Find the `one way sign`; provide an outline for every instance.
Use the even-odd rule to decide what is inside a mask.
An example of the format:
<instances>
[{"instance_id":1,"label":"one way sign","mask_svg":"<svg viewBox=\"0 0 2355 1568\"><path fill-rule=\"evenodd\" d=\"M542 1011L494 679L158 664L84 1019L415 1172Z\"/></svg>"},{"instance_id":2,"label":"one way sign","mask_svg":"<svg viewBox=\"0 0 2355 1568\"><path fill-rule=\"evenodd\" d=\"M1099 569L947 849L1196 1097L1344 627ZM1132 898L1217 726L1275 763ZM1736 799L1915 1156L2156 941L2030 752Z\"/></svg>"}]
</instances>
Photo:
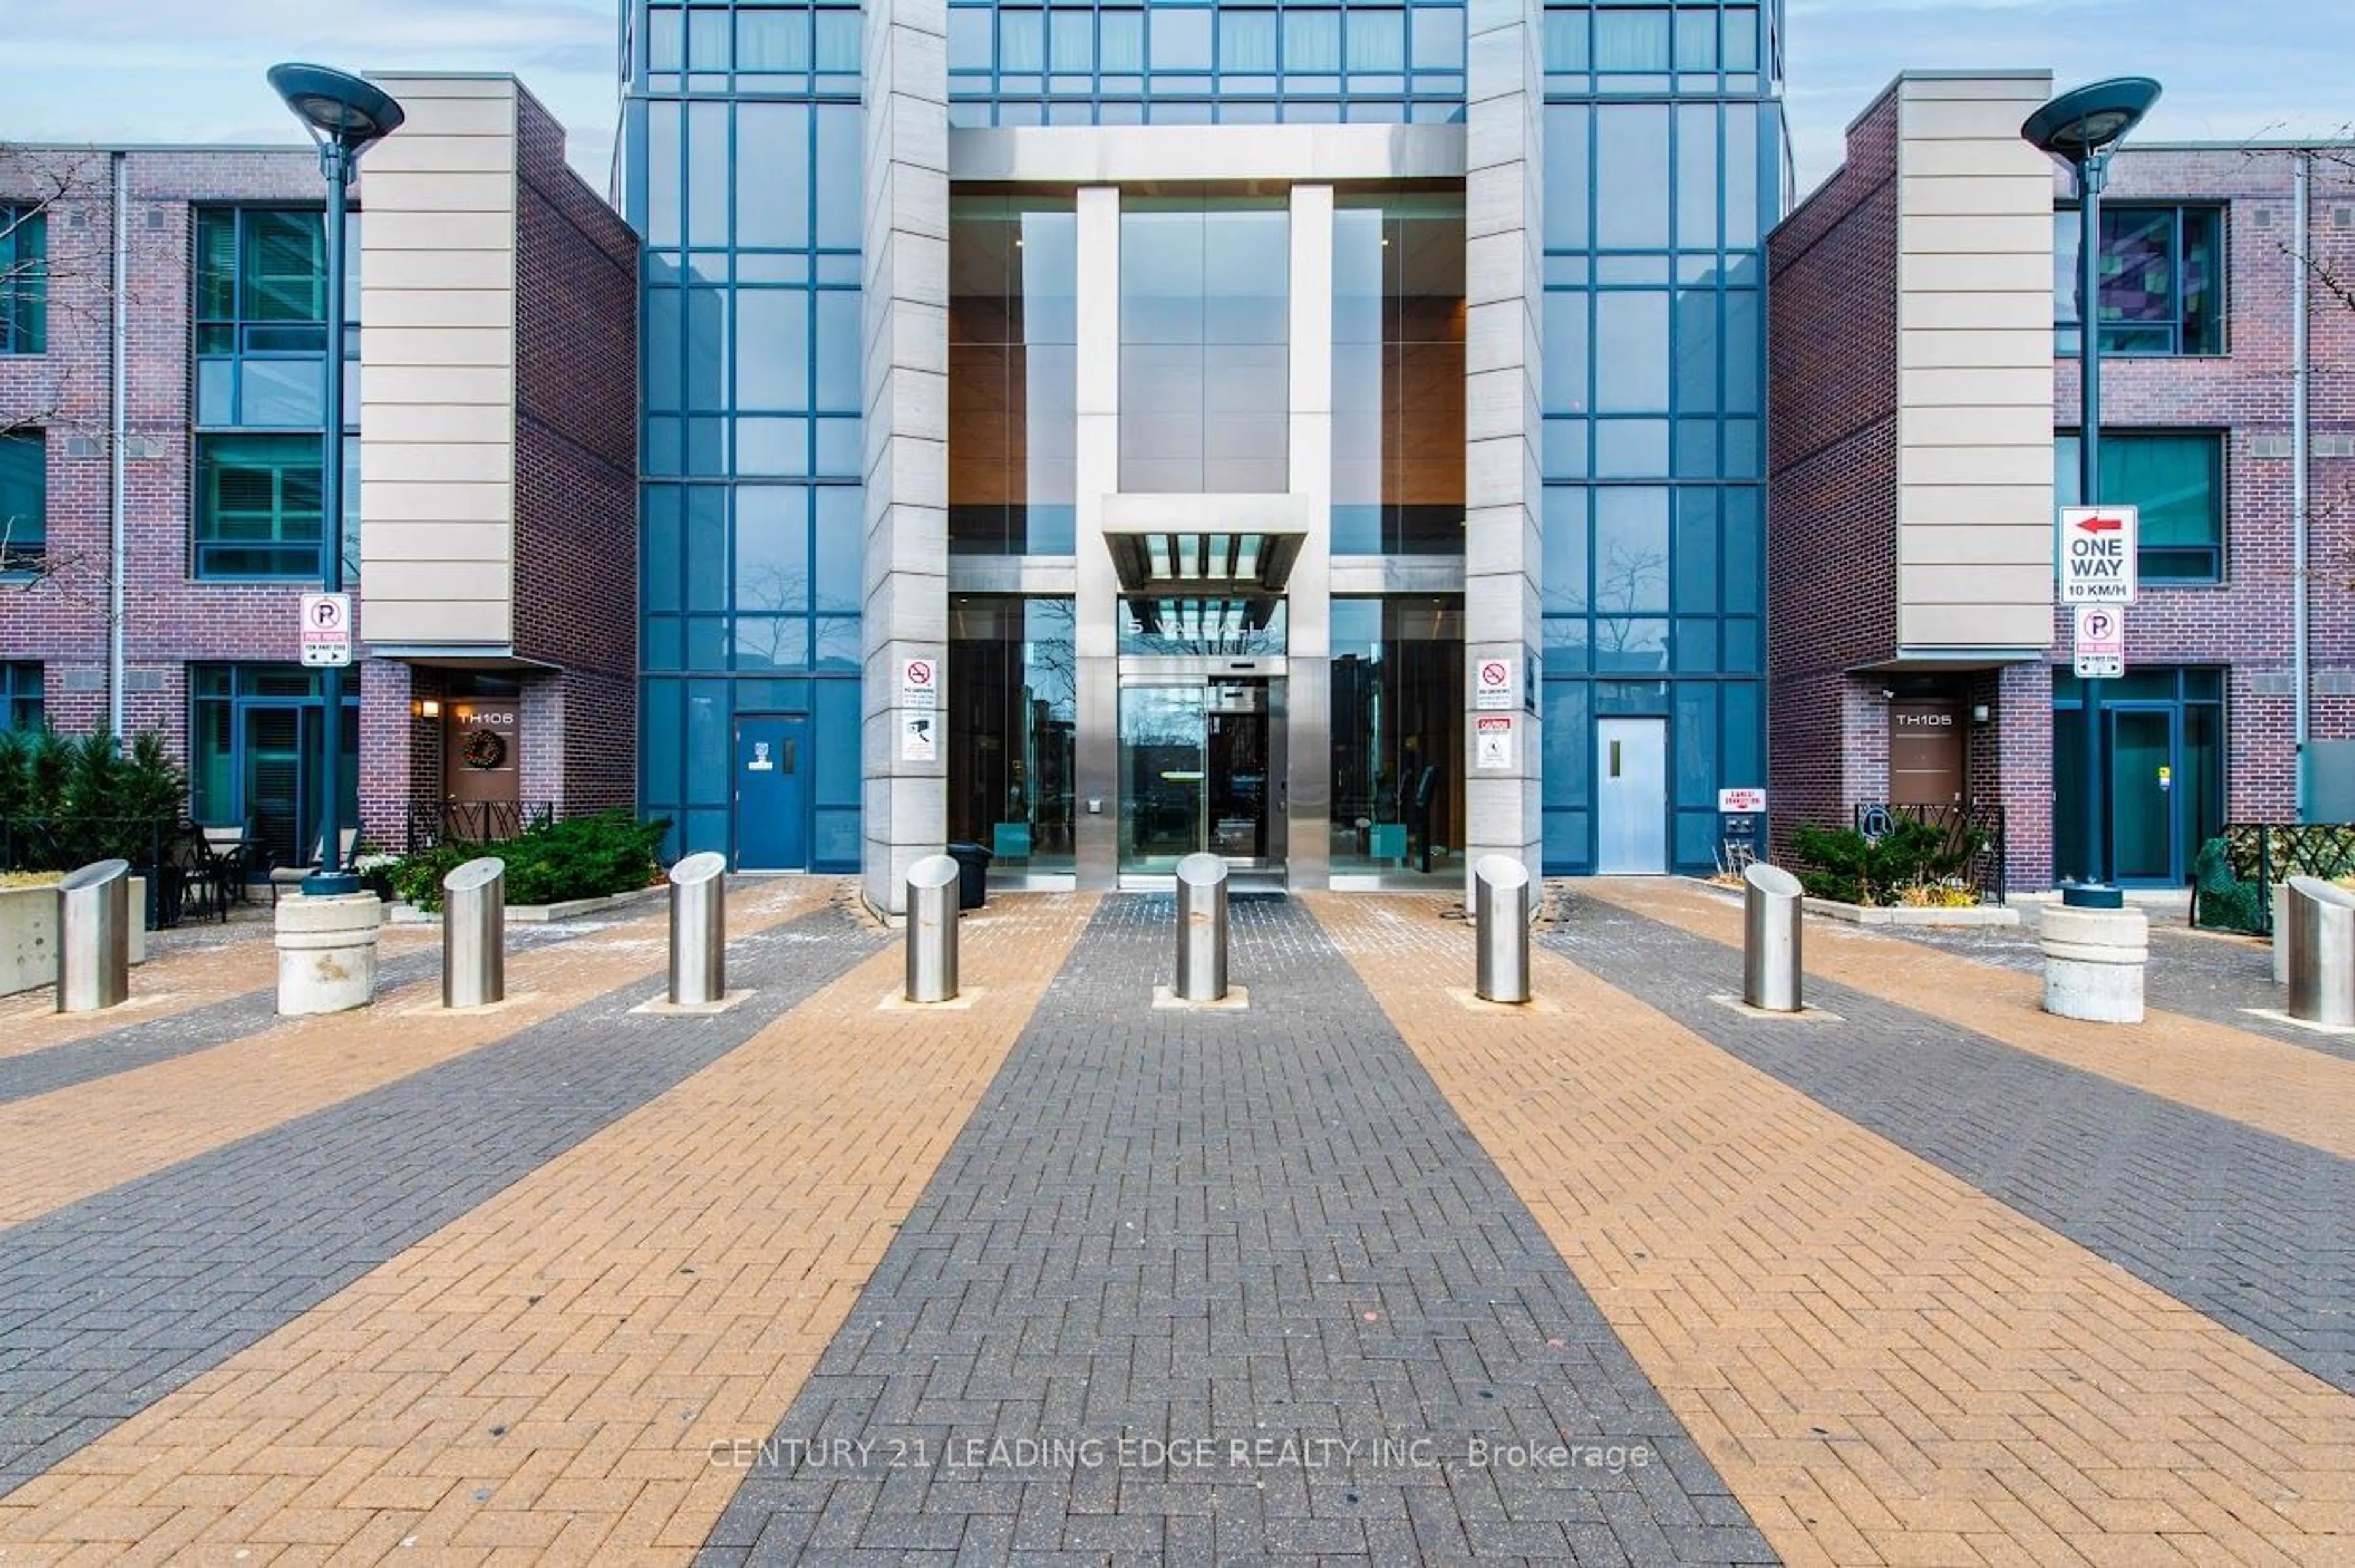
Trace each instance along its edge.
<instances>
[{"instance_id":1,"label":"one way sign","mask_svg":"<svg viewBox=\"0 0 2355 1568\"><path fill-rule=\"evenodd\" d=\"M2066 507L2060 510L2060 566L2061 601L2065 603L2131 604L2137 598L2137 543L2138 533L2138 508L2133 506L2111 506L2096 507Z\"/></svg>"}]
</instances>

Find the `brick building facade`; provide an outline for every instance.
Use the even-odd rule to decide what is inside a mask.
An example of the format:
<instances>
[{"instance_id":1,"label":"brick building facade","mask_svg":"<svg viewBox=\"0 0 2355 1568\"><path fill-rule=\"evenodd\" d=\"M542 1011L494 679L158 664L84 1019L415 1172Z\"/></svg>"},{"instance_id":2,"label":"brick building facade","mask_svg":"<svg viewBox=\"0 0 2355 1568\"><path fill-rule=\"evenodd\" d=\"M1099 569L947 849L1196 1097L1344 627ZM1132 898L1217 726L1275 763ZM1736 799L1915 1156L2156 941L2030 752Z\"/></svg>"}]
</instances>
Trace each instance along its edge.
<instances>
[{"instance_id":1,"label":"brick building facade","mask_svg":"<svg viewBox=\"0 0 2355 1568\"><path fill-rule=\"evenodd\" d=\"M2003 810L2011 887L2043 888L2076 861L2081 741L2070 609L2054 602L2052 506L2074 503L2078 395L2073 195L2069 175L2016 140L2018 123L2051 90L2042 73L1908 73L1850 126L1847 162L1770 237L1770 753L1775 825L1844 824L1870 804ZM2105 202L2103 496L2143 508L2142 587L2127 620L2127 677L2103 683L2109 869L2127 884L2180 884L2200 841L2225 820L2294 821L2300 811L2294 729L2293 298L2303 255L2339 276L2355 263L2355 191L2343 148L2129 145L2115 156ZM2347 581L2355 474L2355 312L2318 286L2309 303L2310 729L2317 741L2355 736L2355 654ZM2295 231L2292 187L2302 158L2313 172L2307 233Z\"/></svg>"},{"instance_id":2,"label":"brick building facade","mask_svg":"<svg viewBox=\"0 0 2355 1568\"><path fill-rule=\"evenodd\" d=\"M0 439L16 443L7 510L24 513L0 585L0 663L11 700L0 719L39 717L69 735L105 723L112 709L110 538L115 465L114 344L118 310L124 338L120 418L123 527L120 712L126 730L159 730L192 773L190 813L201 820L250 824L282 861L315 845L315 805L303 752L321 712L312 677L296 664L297 561L315 556L317 468L228 476L232 447L269 443L300 459L303 398L316 399L318 314L287 299L317 302L321 277L265 274L294 253L316 261L317 221L291 252L286 237L325 205L317 158L304 148L62 148L0 146L0 209L34 217L44 277L36 334L0 342ZM517 799L573 813L632 800L635 421L634 238L563 164L561 129L517 91L513 536L519 592L515 635L498 659L435 660L432 650L365 646L354 672L359 819L369 840L395 848L441 815L452 714L428 716L424 704L490 693L521 708ZM270 515L271 571L244 570L245 557L207 554L230 536L228 495L241 483ZM362 379L378 356L364 218L353 313ZM347 495L347 551L366 637L369 564L352 549L366 478ZM115 288L116 190L125 191L122 291ZM285 231L248 233L243 214L269 214Z\"/></svg>"}]
</instances>

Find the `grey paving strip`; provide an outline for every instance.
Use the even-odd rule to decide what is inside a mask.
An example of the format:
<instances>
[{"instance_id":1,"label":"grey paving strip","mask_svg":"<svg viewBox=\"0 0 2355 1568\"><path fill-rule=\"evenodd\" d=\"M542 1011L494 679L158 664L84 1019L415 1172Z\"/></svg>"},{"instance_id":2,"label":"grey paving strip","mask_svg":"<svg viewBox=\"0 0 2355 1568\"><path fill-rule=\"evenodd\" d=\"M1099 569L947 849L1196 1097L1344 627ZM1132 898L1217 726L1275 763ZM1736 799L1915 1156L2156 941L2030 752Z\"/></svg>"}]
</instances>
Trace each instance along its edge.
<instances>
[{"instance_id":1,"label":"grey paving strip","mask_svg":"<svg viewBox=\"0 0 2355 1568\"><path fill-rule=\"evenodd\" d=\"M2213 1022L2346 1060L2355 1060L2355 1037L2326 1035L2277 1019L2257 1016L2254 1009L2281 1009L2286 1004L2284 989L2272 979L2272 952L2265 944L2222 934L2195 933L2183 927L2179 912L2154 915L2150 933L2151 961L2147 970L2146 998L2147 1006ZM2028 927L1963 929L1889 928L1894 934L1966 957L2026 973L2041 974L2042 959L2032 927L2033 914Z\"/></svg>"},{"instance_id":2,"label":"grey paving strip","mask_svg":"<svg viewBox=\"0 0 2355 1568\"><path fill-rule=\"evenodd\" d=\"M258 1033L277 1022L273 987L243 993L175 1014L127 1023L122 1027L0 1061L0 1104L7 1104L208 1050ZM379 987L385 988L440 973L439 946L390 957L379 965ZM509 954L587 933L582 928L517 928L508 933ZM133 970L135 997L141 972Z\"/></svg>"},{"instance_id":3,"label":"grey paving strip","mask_svg":"<svg viewBox=\"0 0 2355 1568\"><path fill-rule=\"evenodd\" d=\"M1307 912L1284 901L1233 904L1231 981L1250 991L1243 1013L1154 1010L1150 988L1170 977L1173 906L1169 898L1107 898L779 1428L748 1437L747 1474L701 1554L704 1564L895 1562L921 1549L986 1563L1524 1562L1766 1563L1773 1552L1585 1295L1531 1216Z\"/></svg>"},{"instance_id":4,"label":"grey paving strip","mask_svg":"<svg viewBox=\"0 0 2355 1568\"><path fill-rule=\"evenodd\" d=\"M730 981L756 992L738 1011L699 1018L630 1017L626 1009L662 989L660 978L645 976L496 1043L0 1232L0 1496L18 1486L739 1045L794 1005L875 951L883 940L826 908L730 944Z\"/></svg>"},{"instance_id":5,"label":"grey paving strip","mask_svg":"<svg viewBox=\"0 0 2355 1568\"><path fill-rule=\"evenodd\" d=\"M2355 1392L2355 1162L2012 1047L1925 1014L1809 975L1806 998L1845 1020L1830 1025L1746 1017L1710 998L1741 990L1740 952L1594 899L1576 899L1541 942L1738 1058L1932 1163L2340 1389Z\"/></svg>"}]
</instances>

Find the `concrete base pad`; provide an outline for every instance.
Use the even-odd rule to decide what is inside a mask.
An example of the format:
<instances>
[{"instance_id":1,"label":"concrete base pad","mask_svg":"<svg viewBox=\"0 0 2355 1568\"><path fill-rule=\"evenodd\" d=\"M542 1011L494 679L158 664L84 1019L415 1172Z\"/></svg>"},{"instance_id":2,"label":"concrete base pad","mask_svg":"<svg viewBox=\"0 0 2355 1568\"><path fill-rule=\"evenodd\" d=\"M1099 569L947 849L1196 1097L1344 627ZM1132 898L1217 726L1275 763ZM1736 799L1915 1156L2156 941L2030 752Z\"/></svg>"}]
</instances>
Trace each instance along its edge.
<instances>
[{"instance_id":1,"label":"concrete base pad","mask_svg":"<svg viewBox=\"0 0 2355 1568\"><path fill-rule=\"evenodd\" d=\"M1215 1001L1199 1002L1179 998L1168 985L1156 985L1154 988L1152 1006L1157 1009L1211 1011L1241 1011L1248 1008L1248 987L1230 985L1224 997Z\"/></svg>"},{"instance_id":2,"label":"concrete base pad","mask_svg":"<svg viewBox=\"0 0 2355 1568\"><path fill-rule=\"evenodd\" d=\"M729 990L720 1000L709 1003L672 1004L666 996L656 997L628 1010L633 1015L668 1016L710 1016L730 1011L740 1007L755 993L751 989Z\"/></svg>"},{"instance_id":3,"label":"concrete base pad","mask_svg":"<svg viewBox=\"0 0 2355 1568\"><path fill-rule=\"evenodd\" d=\"M1562 1008L1558 1001L1534 992L1529 1000L1523 1003L1502 1002L1481 997L1473 987L1448 987L1445 994L1458 1005L1470 1011L1518 1016L1559 1013Z\"/></svg>"},{"instance_id":4,"label":"concrete base pad","mask_svg":"<svg viewBox=\"0 0 2355 1568\"><path fill-rule=\"evenodd\" d=\"M878 1010L915 1012L919 1013L968 1010L986 992L980 988L961 988L956 996L940 1002L925 1003L911 1001L905 997L903 987L888 993L878 1004Z\"/></svg>"},{"instance_id":5,"label":"concrete base pad","mask_svg":"<svg viewBox=\"0 0 2355 1568\"><path fill-rule=\"evenodd\" d=\"M281 1016L306 1016L339 1012L372 1005L377 988L378 945L383 906L372 892L317 897L299 893L281 898L273 910L274 939L278 959L277 1011Z\"/></svg>"},{"instance_id":6,"label":"concrete base pad","mask_svg":"<svg viewBox=\"0 0 2355 1568\"><path fill-rule=\"evenodd\" d=\"M2355 1037L2355 1027L2331 1025L2296 1018L2285 1010L2270 1008L2243 1008L2243 1013L2329 1037Z\"/></svg>"},{"instance_id":7,"label":"concrete base pad","mask_svg":"<svg viewBox=\"0 0 2355 1568\"><path fill-rule=\"evenodd\" d=\"M1709 1000L1747 1018L1764 1020L1821 1023L1837 1023L1844 1021L1842 1016L1822 1008L1803 1004L1799 1010L1787 1012L1753 1007L1739 996L1729 994L1711 994Z\"/></svg>"},{"instance_id":8,"label":"concrete base pad","mask_svg":"<svg viewBox=\"0 0 2355 1568\"><path fill-rule=\"evenodd\" d=\"M418 1016L458 1017L494 1016L538 998L539 992L509 993L497 1002L470 1007L444 1008L437 999L398 1008L395 1016L404 1017Z\"/></svg>"}]
</instances>

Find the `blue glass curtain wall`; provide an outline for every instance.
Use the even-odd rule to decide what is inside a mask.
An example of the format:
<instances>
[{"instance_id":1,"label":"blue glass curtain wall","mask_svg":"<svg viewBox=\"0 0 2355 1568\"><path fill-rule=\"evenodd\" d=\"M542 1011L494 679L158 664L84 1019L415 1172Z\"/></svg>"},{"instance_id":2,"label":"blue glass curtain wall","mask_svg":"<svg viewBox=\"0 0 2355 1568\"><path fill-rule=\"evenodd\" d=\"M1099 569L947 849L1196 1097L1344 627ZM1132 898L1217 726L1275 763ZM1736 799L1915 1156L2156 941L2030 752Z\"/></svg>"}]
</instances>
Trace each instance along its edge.
<instances>
[{"instance_id":1,"label":"blue glass curtain wall","mask_svg":"<svg viewBox=\"0 0 2355 1568\"><path fill-rule=\"evenodd\" d=\"M1762 237L1783 211L1785 155L1778 91L1779 5L1728 5L1549 6L1541 62L1546 86L1543 341L1545 865L1550 873L1584 872L1595 864L1596 720L1655 716L1668 721L1669 859L1677 869L1707 869L1718 851L1717 790L1764 784L1764 338Z\"/></svg>"},{"instance_id":2,"label":"blue glass curtain wall","mask_svg":"<svg viewBox=\"0 0 2355 1568\"><path fill-rule=\"evenodd\" d=\"M738 726L754 715L807 718L813 763L798 793L811 869L849 870L858 864L864 343L860 297L863 170L859 12L855 5L650 5L633 0L624 74L623 183L625 214L645 240L642 275L641 810L674 820L667 850L734 852L732 752Z\"/></svg>"},{"instance_id":3,"label":"blue glass curtain wall","mask_svg":"<svg viewBox=\"0 0 2355 1568\"><path fill-rule=\"evenodd\" d=\"M947 17L952 125L1454 122L1464 118L1465 14L1461 0L1413 5L1231 5L1191 0L1145 5L1138 0L1042 7L953 0Z\"/></svg>"}]
</instances>

